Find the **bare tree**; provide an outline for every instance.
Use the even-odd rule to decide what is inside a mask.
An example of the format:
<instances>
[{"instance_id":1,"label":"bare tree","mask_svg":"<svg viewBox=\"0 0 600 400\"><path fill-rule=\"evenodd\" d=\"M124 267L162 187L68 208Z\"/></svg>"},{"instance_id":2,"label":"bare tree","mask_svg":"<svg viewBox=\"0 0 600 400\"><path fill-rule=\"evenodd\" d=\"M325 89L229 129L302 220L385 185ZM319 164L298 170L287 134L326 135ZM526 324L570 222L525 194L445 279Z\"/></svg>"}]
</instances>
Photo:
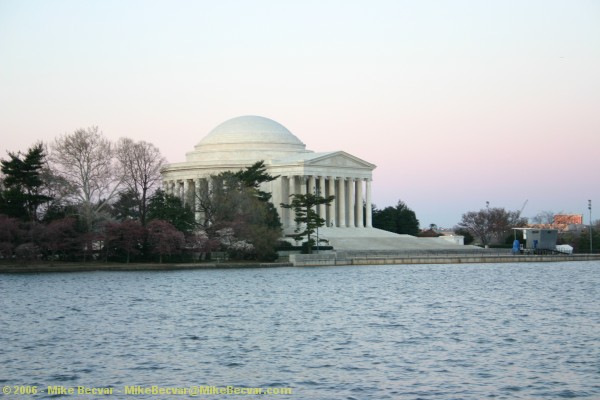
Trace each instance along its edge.
<instances>
[{"instance_id":1,"label":"bare tree","mask_svg":"<svg viewBox=\"0 0 600 400\"><path fill-rule=\"evenodd\" d=\"M508 235L511 228L515 227L524 226L527 222L526 218L520 218L520 211L508 211L503 208L487 208L477 211L473 211L463 214L461 221L458 226L470 232L474 237L478 238L483 245L487 245L493 242L502 240L504 236Z\"/></svg>"},{"instance_id":2,"label":"bare tree","mask_svg":"<svg viewBox=\"0 0 600 400\"><path fill-rule=\"evenodd\" d=\"M146 221L149 196L154 188L160 181L161 176L160 171L162 167L166 164L166 160L161 154L159 149L153 145L145 141L135 142L128 138L121 138L116 149L116 156L118 160L123 182L133 195L137 204L142 225L146 226Z\"/></svg>"},{"instance_id":3,"label":"bare tree","mask_svg":"<svg viewBox=\"0 0 600 400\"><path fill-rule=\"evenodd\" d=\"M56 171L68 184L72 188L74 197L80 202L82 218L88 230L92 231L95 218L116 194L121 182L120 175L116 173L114 151L112 143L99 132L98 127L94 126L86 129L79 129L72 133L63 135L56 139L52 145L52 151L50 159Z\"/></svg>"},{"instance_id":4,"label":"bare tree","mask_svg":"<svg viewBox=\"0 0 600 400\"><path fill-rule=\"evenodd\" d=\"M552 211L542 211L532 218L532 223L539 224L552 224L554 221L554 217L555 213Z\"/></svg>"}]
</instances>

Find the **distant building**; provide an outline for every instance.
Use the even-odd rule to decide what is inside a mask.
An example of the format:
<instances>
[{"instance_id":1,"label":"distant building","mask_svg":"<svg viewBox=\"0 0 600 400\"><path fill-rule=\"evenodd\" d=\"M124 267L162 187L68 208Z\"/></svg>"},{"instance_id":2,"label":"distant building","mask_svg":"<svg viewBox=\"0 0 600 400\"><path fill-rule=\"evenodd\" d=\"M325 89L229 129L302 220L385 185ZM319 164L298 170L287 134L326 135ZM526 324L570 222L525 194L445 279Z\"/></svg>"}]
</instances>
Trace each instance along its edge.
<instances>
[{"instance_id":1,"label":"distant building","mask_svg":"<svg viewBox=\"0 0 600 400\"><path fill-rule=\"evenodd\" d=\"M556 214L555 216L554 214L553 224L558 225L581 224L583 224L583 215L581 214Z\"/></svg>"},{"instance_id":2,"label":"distant building","mask_svg":"<svg viewBox=\"0 0 600 400\"><path fill-rule=\"evenodd\" d=\"M529 250L556 250L556 245L558 237L558 230L556 229L523 228L512 228L516 230L521 230L523 233L523 238L525 241L523 248Z\"/></svg>"},{"instance_id":3,"label":"distant building","mask_svg":"<svg viewBox=\"0 0 600 400\"><path fill-rule=\"evenodd\" d=\"M530 224L527 226L531 228L542 229L556 229L560 233L565 232L580 231L584 229L586 225L583 225L583 214L556 214L553 218L553 222L549 224Z\"/></svg>"},{"instance_id":4,"label":"distant building","mask_svg":"<svg viewBox=\"0 0 600 400\"><path fill-rule=\"evenodd\" d=\"M583 214L556 214L553 221L552 228L558 229L560 231L577 231L583 229Z\"/></svg>"}]
</instances>

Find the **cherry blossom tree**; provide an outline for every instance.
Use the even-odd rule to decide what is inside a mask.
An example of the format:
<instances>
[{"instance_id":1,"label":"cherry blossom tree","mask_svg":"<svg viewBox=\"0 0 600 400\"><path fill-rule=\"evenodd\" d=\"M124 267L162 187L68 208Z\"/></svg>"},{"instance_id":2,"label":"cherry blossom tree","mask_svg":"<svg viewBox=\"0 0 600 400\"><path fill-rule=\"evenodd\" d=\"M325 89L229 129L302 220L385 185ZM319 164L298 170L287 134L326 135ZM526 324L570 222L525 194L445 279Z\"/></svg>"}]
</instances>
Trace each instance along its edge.
<instances>
[{"instance_id":1,"label":"cherry blossom tree","mask_svg":"<svg viewBox=\"0 0 600 400\"><path fill-rule=\"evenodd\" d=\"M39 229L38 240L41 250L49 253L51 262L55 259L58 253L67 253L72 252L78 241L78 233L75 228L76 222L75 218L62 218L64 219L55 220L45 225L41 225Z\"/></svg>"},{"instance_id":2,"label":"cherry blossom tree","mask_svg":"<svg viewBox=\"0 0 600 400\"><path fill-rule=\"evenodd\" d=\"M136 255L141 253L144 239L146 231L139 221L133 220L127 220L122 222L109 222L105 224L105 246L107 254L114 255L121 253L125 254L127 263L130 262L131 255Z\"/></svg>"},{"instance_id":3,"label":"cherry blossom tree","mask_svg":"<svg viewBox=\"0 0 600 400\"><path fill-rule=\"evenodd\" d=\"M163 260L163 256L168 255L176 254L180 253L185 243L185 237L183 233L179 231L169 222L162 220L152 220L147 224L148 240L152 254L159 254L159 261L161 264Z\"/></svg>"},{"instance_id":4,"label":"cherry blossom tree","mask_svg":"<svg viewBox=\"0 0 600 400\"><path fill-rule=\"evenodd\" d=\"M23 232L19 226L19 222L16 218L12 218L5 215L0 215L0 256L5 259L12 257L15 249L18 244Z\"/></svg>"}]
</instances>

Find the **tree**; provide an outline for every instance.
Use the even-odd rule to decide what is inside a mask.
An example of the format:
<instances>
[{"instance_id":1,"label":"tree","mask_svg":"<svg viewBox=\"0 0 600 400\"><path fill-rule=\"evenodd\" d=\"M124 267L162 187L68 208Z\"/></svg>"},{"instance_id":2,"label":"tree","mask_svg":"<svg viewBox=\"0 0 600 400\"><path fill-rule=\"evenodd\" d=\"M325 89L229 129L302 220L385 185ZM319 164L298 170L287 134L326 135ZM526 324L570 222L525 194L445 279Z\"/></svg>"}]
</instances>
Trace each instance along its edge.
<instances>
[{"instance_id":1,"label":"tree","mask_svg":"<svg viewBox=\"0 0 600 400\"><path fill-rule=\"evenodd\" d=\"M573 246L578 253L590 253L590 232L589 228L583 230L574 238L573 242ZM597 252L598 245L600 244L600 228L597 223L596 226L592 227L591 235L592 243L592 253Z\"/></svg>"},{"instance_id":2,"label":"tree","mask_svg":"<svg viewBox=\"0 0 600 400\"><path fill-rule=\"evenodd\" d=\"M554 217L555 213L551 211L542 211L532 218L532 223L537 224L552 224L554 221Z\"/></svg>"},{"instance_id":3,"label":"tree","mask_svg":"<svg viewBox=\"0 0 600 400\"><path fill-rule=\"evenodd\" d=\"M527 218L520 218L520 211L508 211L503 208L487 208L477 211L473 211L463 214L461 221L457 226L468 231L484 245L488 245L494 242L501 242L506 236L510 234L510 230L515 227L525 226L527 223Z\"/></svg>"},{"instance_id":4,"label":"tree","mask_svg":"<svg viewBox=\"0 0 600 400\"><path fill-rule=\"evenodd\" d=\"M51 262L55 259L58 253L66 254L71 253L74 248L78 243L78 238L79 234L76 230L76 220L73 218L65 218L52 221L50 223L40 226L40 231L38 236L38 240L41 250L49 253Z\"/></svg>"},{"instance_id":5,"label":"tree","mask_svg":"<svg viewBox=\"0 0 600 400\"><path fill-rule=\"evenodd\" d=\"M253 190L257 198L266 205L267 214L265 223L270 227L277 229L281 229L281 223L279 215L276 209L271 201L272 193L260 190L262 184L273 181L279 177L279 175L273 176L267 173L264 161L260 160L244 170L241 170L233 175L240 180L245 187Z\"/></svg>"},{"instance_id":6,"label":"tree","mask_svg":"<svg viewBox=\"0 0 600 400\"><path fill-rule=\"evenodd\" d=\"M155 220L163 220L172 224L177 230L188 234L192 232L196 226L194 212L189 208L184 206L180 198L176 196L167 193L162 190L157 190L152 196L149 201L148 208L148 221Z\"/></svg>"},{"instance_id":7,"label":"tree","mask_svg":"<svg viewBox=\"0 0 600 400\"><path fill-rule=\"evenodd\" d=\"M4 175L3 184L4 188L0 194L0 213L25 220L34 221L39 221L38 209L41 205L51 200L52 198L42 193L43 185L42 175L45 164L46 155L42 143L38 143L29 149L25 155L18 153L17 154L9 152L9 160L1 160L1 171Z\"/></svg>"},{"instance_id":8,"label":"tree","mask_svg":"<svg viewBox=\"0 0 600 400\"><path fill-rule=\"evenodd\" d=\"M469 245L473 242L474 238L470 231L466 229L457 226L452 230L458 235L464 236L463 237L463 242L465 245Z\"/></svg>"},{"instance_id":9,"label":"tree","mask_svg":"<svg viewBox=\"0 0 600 400\"><path fill-rule=\"evenodd\" d=\"M205 209L210 217L209 224L204 226L210 237L217 238L232 258L248 258L269 259L273 258L278 237L280 236L280 224L277 212L273 216L272 205L265 196L260 196L254 186L243 183L236 174L226 172L213 177L212 191L199 203L206 205Z\"/></svg>"},{"instance_id":10,"label":"tree","mask_svg":"<svg viewBox=\"0 0 600 400\"><path fill-rule=\"evenodd\" d=\"M332 195L325 197L316 194L309 193L305 194L291 194L292 200L290 204L281 203L282 208L289 208L294 210L295 216L294 220L297 224L294 237L295 240L302 240L305 236L307 239L307 251L312 254L312 248L315 241L311 238L317 229L325 224L325 219L319 216L317 209L318 206L323 204L329 206L336 197Z\"/></svg>"},{"instance_id":11,"label":"tree","mask_svg":"<svg viewBox=\"0 0 600 400\"><path fill-rule=\"evenodd\" d=\"M5 259L11 258L14 253L15 248L19 245L23 233L19 225L18 219L10 217L0 214L0 256Z\"/></svg>"},{"instance_id":12,"label":"tree","mask_svg":"<svg viewBox=\"0 0 600 400\"><path fill-rule=\"evenodd\" d=\"M261 161L252 166L237 172L225 172L215 176L211 176L211 185L199 188L196 192L196 210L201 216L200 226L210 239L217 240L221 243L221 247L228 251L232 257L244 258L273 259L277 256L275 250L281 231L281 225L277 211L270 201L270 194L259 190L260 184L275 179L266 173Z\"/></svg>"},{"instance_id":13,"label":"tree","mask_svg":"<svg viewBox=\"0 0 600 400\"><path fill-rule=\"evenodd\" d=\"M258 198L266 203L271 199L272 195L271 193L260 190L260 186L264 183L270 182L278 178L280 176L273 176L267 173L264 161L261 160L256 162L251 166L237 172L233 174L245 187L254 189Z\"/></svg>"},{"instance_id":14,"label":"tree","mask_svg":"<svg viewBox=\"0 0 600 400\"><path fill-rule=\"evenodd\" d=\"M116 255L120 253L125 255L127 264L130 262L131 255L136 255L141 253L141 252L146 231L139 221L131 220L127 220L122 222L108 222L105 226L105 247L108 254Z\"/></svg>"},{"instance_id":15,"label":"tree","mask_svg":"<svg viewBox=\"0 0 600 400\"><path fill-rule=\"evenodd\" d=\"M77 206L74 202L72 197L73 191L68 182L63 177L58 175L49 167L43 169L42 178L44 185L44 193L52 199L46 204L44 204L43 215L43 222L48 223L54 220L69 217L74 217L79 218L80 214Z\"/></svg>"},{"instance_id":16,"label":"tree","mask_svg":"<svg viewBox=\"0 0 600 400\"><path fill-rule=\"evenodd\" d=\"M169 222L162 220L152 220L147 224L148 236L148 243L150 246L150 251L154 254L159 254L159 262L162 263L164 255L171 255L175 253L180 253L182 248L185 244L185 237L183 233L179 231Z\"/></svg>"},{"instance_id":17,"label":"tree","mask_svg":"<svg viewBox=\"0 0 600 400\"><path fill-rule=\"evenodd\" d=\"M102 133L98 131L98 127L94 126L86 129L79 129L71 134L66 134L56 139L52 146L51 161L58 175L62 177L71 190L72 195L78 202L81 208L82 218L88 231L93 230L95 220L98 215L115 196L122 180L116 169L113 145L109 140L103 137Z\"/></svg>"},{"instance_id":18,"label":"tree","mask_svg":"<svg viewBox=\"0 0 600 400\"><path fill-rule=\"evenodd\" d=\"M281 222L277 210L271 202L271 193L260 190L262 184L275 180L279 176L272 176L266 172L264 161L258 161L251 166L233 173L226 172L210 177L213 183L209 190L202 189L197 191L196 196L197 211L203 216L201 223L204 227L212 226L216 220L223 221L233 221L243 208L249 211L247 204L253 196L264 205L260 206L261 212L266 210L266 214L261 216L261 222L274 229L281 229Z\"/></svg>"},{"instance_id":19,"label":"tree","mask_svg":"<svg viewBox=\"0 0 600 400\"><path fill-rule=\"evenodd\" d=\"M111 206L111 215L118 220L134 219L141 220L140 216L139 203L137 199L137 195L131 190L127 190L119 193L117 199Z\"/></svg>"},{"instance_id":20,"label":"tree","mask_svg":"<svg viewBox=\"0 0 600 400\"><path fill-rule=\"evenodd\" d=\"M136 142L127 138L121 138L117 146L116 154L120 165L123 181L136 202L140 220L142 225L146 226L148 202L151 192L160 181L161 177L160 170L166 163L166 159L161 156L160 150L153 145L144 141Z\"/></svg>"},{"instance_id":21,"label":"tree","mask_svg":"<svg viewBox=\"0 0 600 400\"><path fill-rule=\"evenodd\" d=\"M372 215L373 215L373 227L399 234L406 234L416 236L419 232L419 221L416 217L416 214L403 202L399 200L395 207L388 206L382 210L379 210L374 207Z\"/></svg>"}]
</instances>

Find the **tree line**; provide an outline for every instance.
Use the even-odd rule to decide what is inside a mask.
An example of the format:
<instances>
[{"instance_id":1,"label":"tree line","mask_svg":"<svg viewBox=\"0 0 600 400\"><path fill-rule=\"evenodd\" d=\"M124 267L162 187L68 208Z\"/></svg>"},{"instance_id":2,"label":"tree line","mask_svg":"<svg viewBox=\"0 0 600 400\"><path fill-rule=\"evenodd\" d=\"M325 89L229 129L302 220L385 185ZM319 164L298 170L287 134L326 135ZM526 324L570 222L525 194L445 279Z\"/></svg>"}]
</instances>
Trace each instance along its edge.
<instances>
[{"instance_id":1,"label":"tree line","mask_svg":"<svg viewBox=\"0 0 600 400\"><path fill-rule=\"evenodd\" d=\"M512 211L499 207L487 207L476 211L470 211L463 214L459 223L454 229L456 233L465 236L465 244L476 243L486 246L500 246L511 247L515 237L522 242L523 236L521 231L514 232L512 228L525 227L529 226L529 218L522 217L520 211ZM559 231L557 244L568 244L572 246L575 252L590 252L590 229L573 229L575 230ZM532 218L532 223L549 225L553 223L554 213L550 211L543 211ZM600 243L600 223L596 222L591 231L592 243Z\"/></svg>"},{"instance_id":2,"label":"tree line","mask_svg":"<svg viewBox=\"0 0 600 400\"><path fill-rule=\"evenodd\" d=\"M123 138L114 143L105 138L96 126L60 136L50 143L38 142L25 152L8 152L8 159L1 159L0 196L0 258L7 259L87 260L92 259L128 261L169 260L184 260L194 254L209 254L215 251L222 251L235 258L274 259L281 226L278 214L270 199L270 194L259 189L261 183L276 179L267 174L263 161L243 170L223 173L212 177L215 184L210 188L197 190L191 206L184 205L181 199L160 189L160 172L166 161L157 148L148 142Z\"/></svg>"},{"instance_id":3,"label":"tree line","mask_svg":"<svg viewBox=\"0 0 600 400\"><path fill-rule=\"evenodd\" d=\"M203 257L213 252L223 252L230 258L241 259L273 260L277 257L276 250L282 244L280 216L271 201L271 194L260 189L261 185L277 178L268 174L263 161L236 172L225 172L211 177L214 184L197 189L186 206L179 197L160 190L161 168L167 163L158 148L148 142L122 138L115 142L107 140L95 126L60 136L50 143L36 143L25 152L8 152L8 159L1 159L0 194L0 259L88 260L92 259L128 261L173 260L182 261L199 255ZM454 232L465 236L465 245L475 241L482 245L512 244L513 235L512 228L526 226L528 221L516 211L488 207L463 214ZM295 194L289 203L280 206L293 209L297 226L293 239L306 242L305 250L309 253L315 244L315 231L326 222L315 212L319 204L329 205L335 196L303 195ZM396 206L379 209L372 205L373 227L400 234L418 235L420 231L417 215L404 203L399 200ZM571 244L577 250L589 250L590 232L585 230L562 233L558 242ZM593 243L600 243L597 226L592 231ZM535 218L547 220L549 212Z\"/></svg>"}]
</instances>

